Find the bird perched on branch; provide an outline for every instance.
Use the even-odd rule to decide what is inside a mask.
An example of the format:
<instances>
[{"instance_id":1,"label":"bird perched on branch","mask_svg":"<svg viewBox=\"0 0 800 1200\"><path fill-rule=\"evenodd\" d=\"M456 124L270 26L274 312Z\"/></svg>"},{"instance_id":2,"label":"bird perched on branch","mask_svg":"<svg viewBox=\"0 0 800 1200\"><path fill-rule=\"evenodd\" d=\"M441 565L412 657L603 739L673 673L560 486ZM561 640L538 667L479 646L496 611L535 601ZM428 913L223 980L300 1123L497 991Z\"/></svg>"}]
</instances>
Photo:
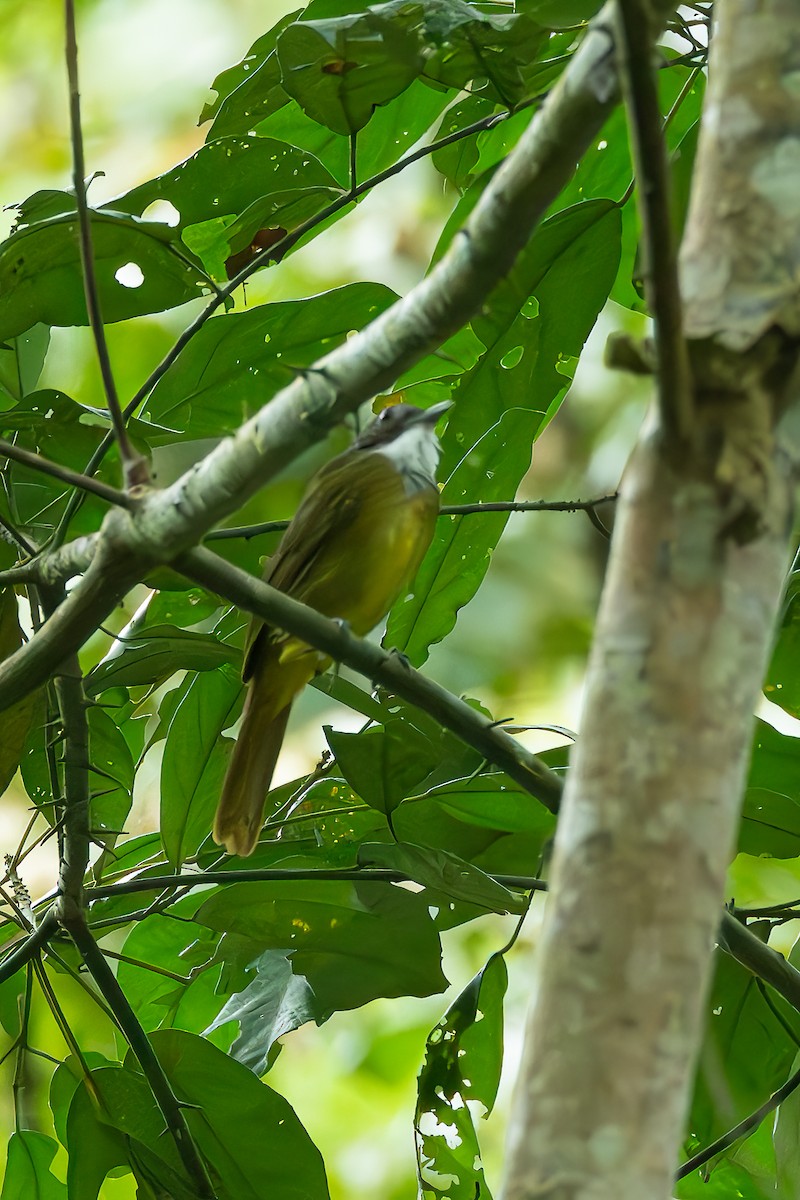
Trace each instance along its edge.
<instances>
[{"instance_id":1,"label":"bird perched on branch","mask_svg":"<svg viewBox=\"0 0 800 1200\"><path fill-rule=\"evenodd\" d=\"M451 404L446 401L427 410L401 404L385 408L348 450L333 459L313 476L297 512L265 569L263 580L326 616L344 621L361 637L378 624L415 574L431 540L439 507L439 493L435 476L440 448L434 425ZM263 821L265 803L295 697L312 678L330 665L330 658L298 639L253 617L247 633L242 677L248 686L241 727L227 771L214 822L213 839L231 854L249 855L255 847Z\"/></svg>"}]
</instances>

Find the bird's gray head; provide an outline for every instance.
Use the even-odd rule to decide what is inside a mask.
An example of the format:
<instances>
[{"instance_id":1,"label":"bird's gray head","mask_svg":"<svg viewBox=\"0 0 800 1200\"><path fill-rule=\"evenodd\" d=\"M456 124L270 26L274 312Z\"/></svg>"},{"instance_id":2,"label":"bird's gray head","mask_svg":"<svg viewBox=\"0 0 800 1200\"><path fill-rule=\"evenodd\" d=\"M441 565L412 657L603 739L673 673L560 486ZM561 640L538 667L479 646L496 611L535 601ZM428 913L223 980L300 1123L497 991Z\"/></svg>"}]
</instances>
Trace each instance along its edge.
<instances>
[{"instance_id":1,"label":"bird's gray head","mask_svg":"<svg viewBox=\"0 0 800 1200\"><path fill-rule=\"evenodd\" d=\"M400 404L385 408L360 436L354 444L355 449L377 452L390 459L406 480L407 490L412 491L436 484L435 474L440 452L440 445L435 433L435 426L438 420L452 405L448 400L425 410L409 405Z\"/></svg>"}]
</instances>

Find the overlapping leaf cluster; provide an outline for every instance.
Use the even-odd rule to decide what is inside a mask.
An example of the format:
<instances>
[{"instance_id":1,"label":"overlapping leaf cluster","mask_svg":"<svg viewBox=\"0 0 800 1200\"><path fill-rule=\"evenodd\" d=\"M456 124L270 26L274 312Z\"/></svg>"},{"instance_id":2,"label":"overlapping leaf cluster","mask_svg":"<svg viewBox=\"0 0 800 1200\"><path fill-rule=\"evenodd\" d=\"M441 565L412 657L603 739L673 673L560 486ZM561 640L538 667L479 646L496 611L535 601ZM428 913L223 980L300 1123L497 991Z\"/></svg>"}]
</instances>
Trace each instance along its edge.
<instances>
[{"instance_id":1,"label":"overlapping leaf cluster","mask_svg":"<svg viewBox=\"0 0 800 1200\"><path fill-rule=\"evenodd\" d=\"M432 720L388 695L333 677L317 684L364 718L360 733L326 732L329 757L313 776L272 791L265 833L248 867L306 873L269 882L238 882L207 835L242 699L238 675L243 619L200 590L180 588L177 580L161 582L110 650L86 653L92 771L92 826L104 849L87 882L93 928L117 933L118 976L181 1102L220 1197L326 1196L325 1168L293 1110L262 1081L291 1030L380 998L443 992L441 935L488 912L521 915L521 895L491 875L536 875L554 824L550 813ZM458 0L396 0L359 8L347 0L313 0L305 10L285 17L215 81L207 142L190 159L90 214L104 320L122 322L211 296L243 267L274 268L295 246L308 243L378 185L390 188L409 150L424 138L432 165L451 190L455 206L433 257L440 256L572 54L597 5L591 0L538 0L488 12ZM564 399L586 339L607 299L640 308L630 160L622 115L615 114L513 269L469 326L395 383L409 402L457 401L443 440L443 503L511 500L530 464L533 445ZM390 288L362 279L321 295L221 312L204 325L129 422L132 438L167 474L199 453L198 444L231 433L276 390L394 302ZM86 324L73 195L50 190L19 204L15 229L0 247L0 435L76 469L84 470L108 431L106 412L38 384L52 327ZM192 1194L135 1059L109 1052L111 1024L99 1008L97 1044L70 1047L49 1084L52 1134L20 1128L12 1138L2 1200L26 1195L94 1200L110 1172L132 1171L142 1196ZM505 959L496 955L458 995L428 1040L415 1115L422 1191L459 1198L488 1194L472 1115L493 1106L501 1061ZM690 1132L699 1145L786 1078L794 1055L795 1022L728 962L718 973ZM506 517L443 517L413 590L388 617L387 642L421 665L481 585ZM739 849L749 854L798 858L796 740L760 728ZM26 792L51 822L60 785L52 704L45 695L7 714L0 766L5 784L19 763ZM5 464L0 517L37 546L55 535L70 498L64 485L17 464ZM677 61L659 74L668 141L679 183L690 177L703 81ZM796 608L792 601L776 651L769 692L796 716ZM137 781L160 762L161 831L122 838ZM756 1150L719 1169L743 1196L756 1196L775 1167L771 1140L760 1134ZM235 880L203 891L167 892L146 880L174 870L220 866ZM32 979L23 971L0 987L0 1022L11 1041L19 1036ZM316 880L310 872L339 868L397 870L418 885L414 892L371 879ZM253 571L272 543L256 539L219 543L230 560ZM69 536L97 530L104 504L92 496L70 515ZM0 615L0 646L9 654L20 640L17 612L7 592ZM66 944L42 966L55 990L79 964ZM796 1139L783 1124L781 1171L796 1155ZM66 1185L51 1168L60 1145L70 1153ZM119 483L113 452L99 465L99 478ZM2 544L2 565L11 565L15 551Z\"/></svg>"}]
</instances>

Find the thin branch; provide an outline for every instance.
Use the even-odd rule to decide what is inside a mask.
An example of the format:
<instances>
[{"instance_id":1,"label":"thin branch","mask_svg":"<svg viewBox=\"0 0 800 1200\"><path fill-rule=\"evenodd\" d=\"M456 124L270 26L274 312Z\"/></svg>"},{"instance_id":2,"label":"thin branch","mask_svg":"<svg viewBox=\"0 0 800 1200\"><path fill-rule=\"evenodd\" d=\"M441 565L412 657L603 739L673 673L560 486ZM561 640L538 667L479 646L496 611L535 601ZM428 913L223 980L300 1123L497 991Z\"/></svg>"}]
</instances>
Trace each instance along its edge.
<instances>
[{"instance_id":1,"label":"thin branch","mask_svg":"<svg viewBox=\"0 0 800 1200\"><path fill-rule=\"evenodd\" d=\"M70 923L69 932L88 970L109 1006L142 1070L157 1104L163 1116L182 1162L200 1200L217 1200L205 1165L187 1123L182 1107L177 1099L147 1036L100 948L86 925L81 913L80 919Z\"/></svg>"},{"instance_id":2,"label":"thin branch","mask_svg":"<svg viewBox=\"0 0 800 1200\"><path fill-rule=\"evenodd\" d=\"M672 448L676 449L692 440L694 425L691 378L687 349L684 337L674 233L670 210L670 178L654 72L651 67L653 33L645 0L617 0L617 33L620 50L621 70L630 129L644 244L644 275L649 304L655 323L658 398L663 431Z\"/></svg>"},{"instance_id":3,"label":"thin branch","mask_svg":"<svg viewBox=\"0 0 800 1200\"><path fill-rule=\"evenodd\" d=\"M70 113L73 160L73 177L79 228L80 251L86 306L94 341L109 413L119 449L128 487L148 482L148 473L145 460L133 448L129 440L113 376L102 317L94 265L91 224L86 195L84 154L78 76L78 52L75 27L74 0L65 0L66 60L70 97Z\"/></svg>"},{"instance_id":4,"label":"thin branch","mask_svg":"<svg viewBox=\"0 0 800 1200\"><path fill-rule=\"evenodd\" d=\"M4 517L0 514L0 534L4 534L6 540L13 543L27 555L32 556L37 553L37 548L18 530Z\"/></svg>"},{"instance_id":5,"label":"thin branch","mask_svg":"<svg viewBox=\"0 0 800 1200\"><path fill-rule=\"evenodd\" d=\"M33 931L0 961L0 985L9 979L37 955L59 931L59 924L53 908L51 908Z\"/></svg>"},{"instance_id":6,"label":"thin branch","mask_svg":"<svg viewBox=\"0 0 800 1200\"><path fill-rule=\"evenodd\" d=\"M681 1166L675 1176L676 1180L683 1179L706 1164L717 1155L727 1149L741 1139L748 1136L800 1086L800 1068L781 1086L773 1093L765 1103L709 1145L698 1152Z\"/></svg>"},{"instance_id":7,"label":"thin branch","mask_svg":"<svg viewBox=\"0 0 800 1200\"><path fill-rule=\"evenodd\" d=\"M111 504L133 510L135 503L132 498L125 493L106 484L101 481L52 461L42 456L11 443L4 439L0 439L0 455L56 479L65 484L95 495Z\"/></svg>"},{"instance_id":8,"label":"thin branch","mask_svg":"<svg viewBox=\"0 0 800 1200\"><path fill-rule=\"evenodd\" d=\"M93 887L87 890L87 900L91 903L104 899L153 890L181 888L187 892L198 887L246 882L342 881L400 883L413 881L406 872L385 868L355 868L261 868L191 872L126 879L118 883ZM505 887L534 891L547 891L547 883L532 876L486 872L490 878Z\"/></svg>"},{"instance_id":9,"label":"thin branch","mask_svg":"<svg viewBox=\"0 0 800 1200\"><path fill-rule=\"evenodd\" d=\"M439 511L439 517L488 513L516 513L546 511L551 512L570 512L585 511L591 513L599 505L616 502L617 494L613 493L588 501L514 501L480 502L469 504L442 506ZM247 539L257 536L285 531L291 521L287 519L242 526L211 530L204 538L205 542L240 538Z\"/></svg>"}]
</instances>

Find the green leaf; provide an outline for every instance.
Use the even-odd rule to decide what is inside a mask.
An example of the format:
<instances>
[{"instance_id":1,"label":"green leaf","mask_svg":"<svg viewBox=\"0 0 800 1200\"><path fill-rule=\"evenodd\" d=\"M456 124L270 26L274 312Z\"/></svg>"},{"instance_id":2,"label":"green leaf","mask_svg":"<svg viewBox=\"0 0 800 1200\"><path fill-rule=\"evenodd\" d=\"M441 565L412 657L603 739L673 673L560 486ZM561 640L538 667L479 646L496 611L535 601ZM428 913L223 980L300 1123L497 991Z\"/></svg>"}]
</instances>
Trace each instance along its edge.
<instances>
[{"instance_id":1,"label":"green leaf","mask_svg":"<svg viewBox=\"0 0 800 1200\"><path fill-rule=\"evenodd\" d=\"M289 26L278 38L277 53L283 87L312 119L340 134L353 135L366 125L376 107L385 104L403 92L417 77L422 66L421 46L415 29L418 6L408 5L384 16L387 6L374 6L362 14L323 21L302 21Z\"/></svg>"},{"instance_id":2,"label":"green leaf","mask_svg":"<svg viewBox=\"0 0 800 1200\"><path fill-rule=\"evenodd\" d=\"M214 100L204 106L198 124L214 119L207 141L230 134L245 134L254 128L255 124L277 108L290 101L280 84L280 71L274 51L278 35L304 12L300 9L283 16L268 32L257 39L240 62L220 73L213 81L212 88L217 94Z\"/></svg>"},{"instance_id":3,"label":"green leaf","mask_svg":"<svg viewBox=\"0 0 800 1200\"><path fill-rule=\"evenodd\" d=\"M3 711L3 736L0 742L0 794L5 792L20 765L28 736L35 718L39 719L44 713L44 698L42 689L38 689ZM6 661L22 644L23 636L19 621L16 597L13 588L9 587L0 592L0 662Z\"/></svg>"},{"instance_id":4,"label":"green leaf","mask_svg":"<svg viewBox=\"0 0 800 1200\"><path fill-rule=\"evenodd\" d=\"M253 1076L251 1072L205 1040L183 1031L158 1031L151 1036L153 1047L179 1100L186 1106L186 1118L201 1152L220 1181L226 1200L262 1200L267 1194L286 1200L327 1200L328 1191L322 1159L287 1101Z\"/></svg>"},{"instance_id":5,"label":"green leaf","mask_svg":"<svg viewBox=\"0 0 800 1200\"><path fill-rule=\"evenodd\" d=\"M343 342L352 330L362 328L392 304L397 295L383 285L363 283L349 285L315 297L257 307L245 312L218 317L207 322L182 353L174 368L157 384L148 402L149 414L154 420L169 419L169 424L189 431L196 437L209 437L236 430L243 419L262 407L265 398L287 384L297 372Z\"/></svg>"},{"instance_id":6,"label":"green leaf","mask_svg":"<svg viewBox=\"0 0 800 1200\"><path fill-rule=\"evenodd\" d=\"M473 170L478 160L477 136L461 139L436 151L431 157L432 165L461 192L472 180ZM435 136L435 141L452 135L499 111L495 100L478 95L462 99L448 109Z\"/></svg>"},{"instance_id":7,"label":"green leaf","mask_svg":"<svg viewBox=\"0 0 800 1200\"><path fill-rule=\"evenodd\" d=\"M425 32L428 51L423 75L438 84L465 91L468 86L491 95L507 107L513 107L530 94L528 76L535 68L538 52L547 48L547 32L527 15L516 13L487 14L462 0L438 0L423 7L426 17Z\"/></svg>"},{"instance_id":8,"label":"green leaf","mask_svg":"<svg viewBox=\"0 0 800 1200\"><path fill-rule=\"evenodd\" d=\"M478 826L511 832L523 832L537 834L551 833L554 828L554 818L541 804L501 772L488 772L475 777L454 781L433 788L422 796L408 800L406 807L434 802L459 819Z\"/></svg>"},{"instance_id":9,"label":"green leaf","mask_svg":"<svg viewBox=\"0 0 800 1200\"><path fill-rule=\"evenodd\" d=\"M480 1101L488 1116L496 1097L503 1057L503 1025L502 1004L507 984L507 975L503 955L495 954L465 988L427 1039L426 1057L419 1078L415 1123L420 1181L425 1191L439 1193L445 1186L448 1200L474 1200L475 1195L490 1196L480 1159L480 1150L471 1112L466 1100Z\"/></svg>"},{"instance_id":10,"label":"green leaf","mask_svg":"<svg viewBox=\"0 0 800 1200\"><path fill-rule=\"evenodd\" d=\"M67 1118L66 1133L69 1158L67 1173L67 1193L70 1200L97 1200L102 1184L109 1173L117 1167L130 1167L128 1147L122 1134L101 1120L95 1102L90 1096L85 1083L81 1082L74 1093Z\"/></svg>"},{"instance_id":11,"label":"green leaf","mask_svg":"<svg viewBox=\"0 0 800 1200\"><path fill-rule=\"evenodd\" d=\"M24 1129L12 1133L8 1146L7 1166L0 1200L66 1200L67 1194L66 1186L51 1173L50 1166L59 1146L54 1140L39 1132Z\"/></svg>"},{"instance_id":12,"label":"green leaf","mask_svg":"<svg viewBox=\"0 0 800 1200\"><path fill-rule=\"evenodd\" d=\"M357 136L356 154L357 176L359 182L369 178L393 165L433 124L450 98L449 92L432 89L417 79L397 98L376 110L368 124ZM274 113L256 127L256 134L285 140L310 152L334 175L342 187L350 187L350 140L318 124L293 105Z\"/></svg>"},{"instance_id":13,"label":"green leaf","mask_svg":"<svg viewBox=\"0 0 800 1200\"><path fill-rule=\"evenodd\" d=\"M167 734L161 771L161 832L165 852L171 865L176 869L197 850L208 834L219 795L233 741L221 737L223 731L234 722L242 696L241 681L231 668L224 667L197 675L187 689L176 710Z\"/></svg>"},{"instance_id":14,"label":"green leaf","mask_svg":"<svg viewBox=\"0 0 800 1200\"><path fill-rule=\"evenodd\" d=\"M394 721L386 727L373 728L355 734L339 733L326 726L325 735L329 746L346 781L367 804L381 812L389 814L425 779L435 765L434 748L425 736L404 721Z\"/></svg>"},{"instance_id":15,"label":"green leaf","mask_svg":"<svg viewBox=\"0 0 800 1200\"><path fill-rule=\"evenodd\" d=\"M444 850L398 842L388 843L366 843L359 847L358 864L365 867L384 867L404 872L411 879L452 899L463 900L496 913L522 913L526 906L524 901L475 866Z\"/></svg>"},{"instance_id":16,"label":"green leaf","mask_svg":"<svg viewBox=\"0 0 800 1200\"><path fill-rule=\"evenodd\" d=\"M562 364L578 356L614 281L619 261L619 211L609 201L594 201L564 210L540 226L506 280L496 288L472 326L487 351L472 369L460 376L453 393L456 403L444 435L441 475L446 479L442 494L443 504L511 499L530 464L532 444L556 410L570 383ZM459 610L472 598L486 573L493 550L506 524L506 514L440 519L410 597L401 597L390 612L385 642L403 651L417 667L426 659L430 646L451 632Z\"/></svg>"},{"instance_id":17,"label":"green leaf","mask_svg":"<svg viewBox=\"0 0 800 1200\"><path fill-rule=\"evenodd\" d=\"M439 938L424 901L417 895L381 884L354 884L319 880L309 883L238 884L208 899L197 912L195 920L221 932L230 931L243 934L267 947L290 952L293 973L305 977L315 996L319 1019L326 1019L335 1011L358 1007L379 996L430 995L447 987L441 968Z\"/></svg>"},{"instance_id":18,"label":"green leaf","mask_svg":"<svg viewBox=\"0 0 800 1200\"><path fill-rule=\"evenodd\" d=\"M798 1018L779 997L768 1006L751 973L717 948L714 952L715 974L707 1007L707 1022L688 1127L691 1135L688 1151L690 1155L713 1140L763 1103L787 1079L797 1047L782 1023L787 1020L797 1039ZM775 1004L780 1011L778 1016L772 1011Z\"/></svg>"},{"instance_id":19,"label":"green leaf","mask_svg":"<svg viewBox=\"0 0 800 1200\"><path fill-rule=\"evenodd\" d=\"M130 636L124 641L116 640L111 650L86 678L87 695L96 696L110 688L136 686L161 683L179 670L208 671L226 664L235 665L240 656L235 648L210 635L190 632L171 625L148 626L141 636Z\"/></svg>"},{"instance_id":20,"label":"green leaf","mask_svg":"<svg viewBox=\"0 0 800 1200\"><path fill-rule=\"evenodd\" d=\"M91 827L100 839L105 830L121 830L130 811L134 776L134 765L131 752L123 735L112 717L102 708L93 705L88 711L90 761L93 769L90 778L92 795L91 808Z\"/></svg>"},{"instance_id":21,"label":"green leaf","mask_svg":"<svg viewBox=\"0 0 800 1200\"><path fill-rule=\"evenodd\" d=\"M170 244L175 235L166 225L141 220L105 208L91 212L95 270L104 320L109 324L147 313L161 312L201 296L205 282L202 272L192 263L186 250L179 256ZM87 325L87 318L79 256L76 214L70 213L49 221L20 228L0 245L0 342L23 333L37 324L61 326Z\"/></svg>"},{"instance_id":22,"label":"green leaf","mask_svg":"<svg viewBox=\"0 0 800 1200\"><path fill-rule=\"evenodd\" d=\"M294 973L289 955L281 950L267 950L254 961L256 976L245 989L232 995L203 1034L207 1035L231 1021L238 1021L240 1033L230 1048L230 1055L260 1077L268 1070L272 1049L279 1038L312 1020L321 1025L325 1018L320 1011L314 992L305 978Z\"/></svg>"},{"instance_id":23,"label":"green leaf","mask_svg":"<svg viewBox=\"0 0 800 1200\"><path fill-rule=\"evenodd\" d=\"M0 345L0 406L5 407L7 401L9 405L20 401L26 395L34 390L38 382L50 342L50 328L45 325L36 325L18 337Z\"/></svg>"},{"instance_id":24,"label":"green leaf","mask_svg":"<svg viewBox=\"0 0 800 1200\"><path fill-rule=\"evenodd\" d=\"M574 26L588 22L599 10L604 0L521 0L519 7L521 11L533 16L540 24L551 29L557 29Z\"/></svg>"},{"instance_id":25,"label":"green leaf","mask_svg":"<svg viewBox=\"0 0 800 1200\"><path fill-rule=\"evenodd\" d=\"M743 807L738 846L739 851L755 855L767 854L779 858L796 858L800 852L800 739L780 733L764 721L757 720L753 752Z\"/></svg>"},{"instance_id":26,"label":"green leaf","mask_svg":"<svg viewBox=\"0 0 800 1200\"><path fill-rule=\"evenodd\" d=\"M781 626L767 675L764 690L769 700L778 705L793 716L800 717L800 572L792 572L787 585L787 594Z\"/></svg>"}]
</instances>

